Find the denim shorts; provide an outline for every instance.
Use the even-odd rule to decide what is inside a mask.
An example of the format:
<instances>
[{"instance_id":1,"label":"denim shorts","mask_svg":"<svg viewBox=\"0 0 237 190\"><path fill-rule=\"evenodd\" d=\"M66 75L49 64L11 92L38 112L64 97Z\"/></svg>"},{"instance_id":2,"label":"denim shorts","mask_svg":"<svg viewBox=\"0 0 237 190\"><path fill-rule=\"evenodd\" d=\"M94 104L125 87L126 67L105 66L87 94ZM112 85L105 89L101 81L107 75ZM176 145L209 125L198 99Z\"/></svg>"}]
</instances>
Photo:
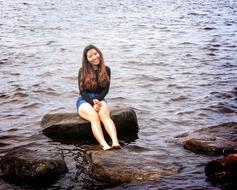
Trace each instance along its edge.
<instances>
[{"instance_id":1,"label":"denim shorts","mask_svg":"<svg viewBox=\"0 0 237 190\"><path fill-rule=\"evenodd\" d=\"M83 98L82 96L79 96L77 100L76 105L77 111L81 104L82 105L84 103L88 102L84 99ZM93 99L95 98L96 94L94 93L88 93L89 97Z\"/></svg>"},{"instance_id":2,"label":"denim shorts","mask_svg":"<svg viewBox=\"0 0 237 190\"><path fill-rule=\"evenodd\" d=\"M83 96L79 96L77 100L76 105L77 111L80 106L81 105L83 105L81 104L88 102L86 100L81 97ZM88 93L89 97L93 99L97 96L96 95L95 93ZM103 101L106 101L104 98Z\"/></svg>"}]
</instances>

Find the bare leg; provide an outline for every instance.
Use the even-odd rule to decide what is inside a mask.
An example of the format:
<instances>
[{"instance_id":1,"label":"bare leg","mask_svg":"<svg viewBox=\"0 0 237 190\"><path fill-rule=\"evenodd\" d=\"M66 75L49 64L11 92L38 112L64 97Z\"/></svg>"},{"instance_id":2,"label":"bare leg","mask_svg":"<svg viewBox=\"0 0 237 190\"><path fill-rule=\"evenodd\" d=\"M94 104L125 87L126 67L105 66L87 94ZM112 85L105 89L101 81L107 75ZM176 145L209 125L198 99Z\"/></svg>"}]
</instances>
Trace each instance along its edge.
<instances>
[{"instance_id":1,"label":"bare leg","mask_svg":"<svg viewBox=\"0 0 237 190\"><path fill-rule=\"evenodd\" d=\"M93 134L94 135L96 139L103 148L105 150L107 150L111 148L107 143L104 138L103 132L101 126L99 116L98 114L89 103L83 103L79 108L78 112L81 117L89 121L90 121Z\"/></svg>"},{"instance_id":2,"label":"bare leg","mask_svg":"<svg viewBox=\"0 0 237 190\"><path fill-rule=\"evenodd\" d=\"M118 141L116 128L114 123L112 119L110 117L110 111L108 106L106 102L105 101L101 101L102 105L100 110L99 113L99 117L102 122L103 123L106 130L110 137L111 137L112 141L112 146L120 146Z\"/></svg>"}]
</instances>

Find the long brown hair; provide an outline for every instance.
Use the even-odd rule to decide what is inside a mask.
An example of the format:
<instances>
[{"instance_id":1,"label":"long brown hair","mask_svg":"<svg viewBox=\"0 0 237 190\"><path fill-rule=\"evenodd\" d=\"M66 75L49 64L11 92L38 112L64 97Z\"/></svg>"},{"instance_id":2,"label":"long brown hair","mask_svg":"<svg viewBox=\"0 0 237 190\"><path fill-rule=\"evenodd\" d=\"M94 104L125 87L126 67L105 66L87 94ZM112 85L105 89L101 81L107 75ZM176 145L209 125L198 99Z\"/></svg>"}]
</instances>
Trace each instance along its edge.
<instances>
[{"instance_id":1,"label":"long brown hair","mask_svg":"<svg viewBox=\"0 0 237 190\"><path fill-rule=\"evenodd\" d=\"M109 81L110 80L108 74L107 74L103 56L102 52L95 46L93 45L89 45L84 49L82 59L82 66L80 70L80 86L81 90L95 90L98 84L100 87L105 87ZM97 85L96 79L96 76L95 71L93 68L92 63L91 65L87 58L87 52L92 49L93 49L97 51L100 56L100 62L98 66L98 83Z\"/></svg>"}]
</instances>

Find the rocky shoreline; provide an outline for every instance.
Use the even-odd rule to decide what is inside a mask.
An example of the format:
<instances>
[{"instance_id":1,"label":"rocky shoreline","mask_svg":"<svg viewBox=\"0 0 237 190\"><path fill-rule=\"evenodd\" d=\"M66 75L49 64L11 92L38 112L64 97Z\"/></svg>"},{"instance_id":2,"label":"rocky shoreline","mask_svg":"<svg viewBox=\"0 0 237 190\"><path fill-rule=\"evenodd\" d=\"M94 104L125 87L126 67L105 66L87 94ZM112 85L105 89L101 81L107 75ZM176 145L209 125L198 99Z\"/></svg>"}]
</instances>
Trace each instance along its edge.
<instances>
[{"instance_id":1,"label":"rocky shoreline","mask_svg":"<svg viewBox=\"0 0 237 190\"><path fill-rule=\"evenodd\" d=\"M206 175L209 181L216 183L225 183L227 182L234 183L235 186L237 186L236 182L237 176L237 122L229 122L227 123L223 123L221 124L200 129L195 131L190 134L185 133L180 135L176 137L175 142L182 145L186 149L198 154L203 154L211 156L216 155L221 157L217 159L212 161L206 164L205 171Z\"/></svg>"},{"instance_id":2,"label":"rocky shoreline","mask_svg":"<svg viewBox=\"0 0 237 190\"><path fill-rule=\"evenodd\" d=\"M93 145L94 148L81 151L79 150L80 153L86 160L88 171L94 179L113 186L125 183L145 181L159 181L160 178L173 176L180 172L181 168L173 163L167 164L161 160L149 159L140 152L132 151L129 147L129 143L136 137L137 139L138 127L136 114L134 110L130 108L124 108L112 111L111 116L115 123L120 137L126 139L128 143L121 150L107 151L100 150L97 145ZM236 183L237 175L237 123L233 122L229 122L214 126L212 126L197 130L189 134L185 133L175 137L173 142L183 146L186 149L198 154L205 154L210 156L219 154L220 158L207 163L205 169L207 179L215 183ZM29 146L22 146L13 149L0 159L1 176L9 182L20 185L24 184L35 185L42 185L43 180L45 185L53 183L68 171L62 152L58 151L46 151L38 150ZM75 113L49 113L43 117L41 124L43 134L55 140L60 139L60 142L68 142L67 139L75 138L79 141L84 141L85 136L93 141L93 136L90 130L89 123L81 118Z\"/></svg>"}]
</instances>

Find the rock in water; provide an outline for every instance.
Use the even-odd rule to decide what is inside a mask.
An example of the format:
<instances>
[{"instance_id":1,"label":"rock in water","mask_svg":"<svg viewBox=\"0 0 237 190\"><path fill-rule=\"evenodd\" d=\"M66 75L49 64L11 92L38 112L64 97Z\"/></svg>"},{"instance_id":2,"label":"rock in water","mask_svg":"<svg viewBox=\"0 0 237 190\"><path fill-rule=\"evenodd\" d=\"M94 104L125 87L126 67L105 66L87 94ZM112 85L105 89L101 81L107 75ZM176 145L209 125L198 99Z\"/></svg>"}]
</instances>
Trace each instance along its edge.
<instances>
[{"instance_id":1,"label":"rock in water","mask_svg":"<svg viewBox=\"0 0 237 190\"><path fill-rule=\"evenodd\" d=\"M71 113L52 113L46 114L43 118L41 122L42 132L47 136L53 138L70 138L74 137L79 140L83 140L94 139L89 122L79 117L78 113L75 112ZM130 108L123 108L111 111L111 117L115 124L117 129L119 139L121 140L130 138L135 139L137 138L138 127L136 114L135 111Z\"/></svg>"},{"instance_id":2,"label":"rock in water","mask_svg":"<svg viewBox=\"0 0 237 190\"><path fill-rule=\"evenodd\" d=\"M218 125L200 129L195 131L191 134L183 134L176 137L178 142L179 143L183 144L184 148L196 153L207 154L220 154L237 153L237 123L235 122L228 122L230 123L225 123Z\"/></svg>"},{"instance_id":3,"label":"rock in water","mask_svg":"<svg viewBox=\"0 0 237 190\"><path fill-rule=\"evenodd\" d=\"M117 184L134 182L145 181L158 181L162 177L172 176L178 172L180 168L172 164L163 163L159 160L148 158L141 154L132 152L127 150L123 148L124 149L112 151L89 151L86 153L90 156L92 166L91 170L96 179L112 184Z\"/></svg>"},{"instance_id":4,"label":"rock in water","mask_svg":"<svg viewBox=\"0 0 237 190\"><path fill-rule=\"evenodd\" d=\"M43 152L38 150L34 151L23 147L18 147L13 149L0 159L0 166L3 177L7 180L19 184L39 184L41 185L50 183L54 181L59 178L61 174L62 174L68 170L62 155L58 152Z\"/></svg>"},{"instance_id":5,"label":"rock in water","mask_svg":"<svg viewBox=\"0 0 237 190\"><path fill-rule=\"evenodd\" d=\"M231 154L221 159L214 160L210 162L206 165L205 170L206 175L210 181L217 182L234 182L237 184L236 182L237 178L237 154Z\"/></svg>"}]
</instances>

